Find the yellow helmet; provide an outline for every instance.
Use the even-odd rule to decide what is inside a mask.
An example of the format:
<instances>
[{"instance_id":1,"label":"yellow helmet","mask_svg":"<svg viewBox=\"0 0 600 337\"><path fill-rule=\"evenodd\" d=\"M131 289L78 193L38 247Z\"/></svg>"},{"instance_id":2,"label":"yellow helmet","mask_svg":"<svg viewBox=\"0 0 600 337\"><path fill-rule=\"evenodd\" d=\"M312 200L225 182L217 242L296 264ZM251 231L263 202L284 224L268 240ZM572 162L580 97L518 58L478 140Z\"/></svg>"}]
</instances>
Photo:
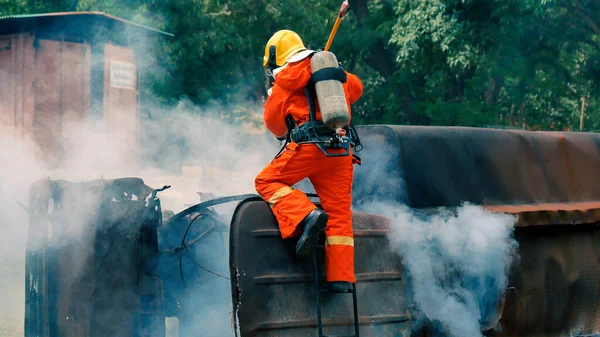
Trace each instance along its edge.
<instances>
[{"instance_id":1,"label":"yellow helmet","mask_svg":"<svg viewBox=\"0 0 600 337\"><path fill-rule=\"evenodd\" d=\"M290 30L280 30L273 35L268 41L265 48L265 54L263 60L263 67L270 65L274 67L278 67L282 66L287 62L288 58L298 52L306 49L300 36L296 33Z\"/></svg>"}]
</instances>

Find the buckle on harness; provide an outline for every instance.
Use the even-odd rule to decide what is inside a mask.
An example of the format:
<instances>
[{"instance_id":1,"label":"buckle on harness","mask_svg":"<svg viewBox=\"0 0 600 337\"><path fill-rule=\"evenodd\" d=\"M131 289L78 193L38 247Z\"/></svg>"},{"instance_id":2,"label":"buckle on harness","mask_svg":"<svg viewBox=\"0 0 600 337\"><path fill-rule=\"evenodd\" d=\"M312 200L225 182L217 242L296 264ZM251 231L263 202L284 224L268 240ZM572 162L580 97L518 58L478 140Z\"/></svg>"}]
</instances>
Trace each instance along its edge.
<instances>
[{"instance_id":1,"label":"buckle on harness","mask_svg":"<svg viewBox=\"0 0 600 337\"><path fill-rule=\"evenodd\" d=\"M286 115L286 125L288 132L286 136L286 143L291 142L298 144L312 143L318 146L321 151L328 157L333 157L346 156L350 155L351 148L354 148L354 152L360 152L362 148L358 134L352 124L334 131L321 121L316 121L316 110L314 98L314 83L305 86L304 90L309 104L309 120L298 127L297 124L291 115ZM328 149L345 149L344 153L327 153ZM361 163L360 158L353 152L353 157L360 166Z\"/></svg>"},{"instance_id":2,"label":"buckle on harness","mask_svg":"<svg viewBox=\"0 0 600 337\"><path fill-rule=\"evenodd\" d=\"M339 129L335 131L332 130L323 125L313 125L313 123L307 122L296 128L291 130L290 137L293 142L300 144L312 143L318 146L325 155L329 157L346 156L350 154L350 146L351 142L349 137L346 134L346 129ZM326 151L330 149L345 149L345 152L332 154Z\"/></svg>"}]
</instances>

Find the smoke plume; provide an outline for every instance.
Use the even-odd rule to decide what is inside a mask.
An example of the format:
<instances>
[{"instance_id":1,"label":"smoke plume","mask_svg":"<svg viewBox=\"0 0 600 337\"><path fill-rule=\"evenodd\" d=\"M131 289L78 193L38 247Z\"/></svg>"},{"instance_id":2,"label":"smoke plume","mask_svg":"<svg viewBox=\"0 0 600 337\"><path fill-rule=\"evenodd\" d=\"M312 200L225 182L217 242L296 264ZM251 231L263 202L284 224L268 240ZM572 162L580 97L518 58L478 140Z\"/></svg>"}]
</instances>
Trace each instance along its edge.
<instances>
[{"instance_id":1,"label":"smoke plume","mask_svg":"<svg viewBox=\"0 0 600 337\"><path fill-rule=\"evenodd\" d=\"M516 241L512 235L516 219L513 215L492 213L477 205L465 203L456 208L443 207L422 210L409 207L411 196L407 191L402 149L394 136L389 135L390 130L374 127L381 133L365 132L361 139L365 150L359 153L363 159L363 165L355 168L354 193L354 209L387 217L390 221L389 247L400 256L404 268L407 298L414 319L413 326L415 330L434 329L433 335L437 337L481 336L481 328L489 328L497 317L497 303L506 287L509 268L518 258ZM418 158L412 158L411 163L419 163Z\"/></svg>"},{"instance_id":2,"label":"smoke plume","mask_svg":"<svg viewBox=\"0 0 600 337\"><path fill-rule=\"evenodd\" d=\"M0 238L0 286L3 290L0 297L0 336L22 336L25 311L25 254L28 232L28 201L30 184L42 178L63 179L73 182L136 176L143 179L152 189L171 184L170 189L160 193L163 209L176 213L200 201L199 192L223 196L238 194L254 193L254 177L277 151L279 144L274 138L249 123L236 125L217 118L210 118L209 113L218 114L220 109L226 110L228 106L213 108L210 112L181 100L176 106L151 105L152 118L147 116L142 119L145 143L136 152L137 144L124 142L115 130L93 121L63 121L62 138L63 158L59 167L48 167L39 157L39 152L32 142L19 137L5 136L0 141L0 203L2 207L0 214L3 232ZM190 264L190 259L186 257L184 263L189 265L184 274L188 284L185 290L187 301L179 304L186 321L180 324L183 336L205 333L221 336L233 335L231 324L231 302L229 281ZM227 233L224 240L217 234L212 234L206 241L195 246L190 252L201 266L220 275L229 276ZM61 246L80 240L87 223L83 219L94 216L87 211L60 215L71 217L69 223L78 223L81 227L71 227L61 235ZM166 272L172 274L175 286L181 287L177 259L167 255L162 261L168 265ZM228 223L232 204L216 207L217 212L224 215L223 222ZM76 275L89 251L84 251L79 261L74 261L72 274ZM256 109L256 114L249 117L260 118L262 111ZM95 200L89 200L88 205L93 206Z\"/></svg>"},{"instance_id":3,"label":"smoke plume","mask_svg":"<svg viewBox=\"0 0 600 337\"><path fill-rule=\"evenodd\" d=\"M60 167L49 167L39 158L40 152L28 139L9 134L0 139L0 216L3 232L0 239L0 335L23 336L25 274L25 250L28 234L28 192L31 183L45 177L76 182L103 178L110 179L131 176L140 177L151 187L173 186L159 194L163 209L176 213L200 201L198 192L212 193L217 196L254 193L254 177L272 158L278 149L278 142L262 128L254 126L262 122L261 107L244 106L246 119L232 118L230 112L237 108L231 105L199 107L184 99L174 105L163 105L147 95L143 100L139 127L143 131L139 143L129 134L132 130L121 130L94 120L61 120L62 157ZM458 215L441 214L420 217L406 207L385 202L365 204L361 207L370 212L390 217L395 227L389 241L402 257L411 281L409 289L417 310L431 320L438 321L454 336L479 336L479 320L486 316L497 295L506 285L506 271L516 244L511 237L513 220L510 216L489 214L479 207L468 205L459 208ZM231 301L228 277L228 240L213 234L205 243L197 245L184 260L185 300L175 304L184 318L180 323L182 335L231 336ZM361 186L380 200L392 185L381 182L389 182L388 166L383 164L378 166L368 180L378 186L366 183ZM161 255L161 270L166 286L182 287L176 255ZM81 237L85 222L75 220L87 218L91 215L84 211L76 214L65 214L83 227L69 228L67 233L63 233L64 245ZM364 162L390 163L385 157L390 153L381 148L370 154L378 159ZM149 59L155 46L128 32L132 40L140 40ZM227 224L230 216L231 204L216 208ZM76 274L84 261L79 259L70 273ZM137 69L155 69L153 64L137 64ZM173 248L174 241L166 238L162 248ZM64 116L84 115L83 111L67 111ZM115 116L126 115L129 111L112 111ZM45 97L35 97L43 102ZM70 64L74 69L80 65Z\"/></svg>"},{"instance_id":4,"label":"smoke plume","mask_svg":"<svg viewBox=\"0 0 600 337\"><path fill-rule=\"evenodd\" d=\"M64 95L58 98L58 89L48 85L47 97L34 91L36 104L59 100L70 103L61 105L61 111L44 111L31 127L28 115L19 117L19 124L12 122L13 106L2 101L0 121L0 206L0 221L3 230L0 243L0 336L23 336L25 308L25 257L28 234L29 187L32 183L43 178L62 179L73 182L130 177L140 177L151 188L172 187L159 194L163 211L177 213L201 201L198 193L208 193L218 197L238 194L255 193L254 178L278 151L279 144L262 126L262 104L246 104L242 107L231 104L198 106L185 99L166 105L143 88L138 119L139 129L128 124L137 117L131 110L112 110L109 117L96 109L89 99L63 88ZM181 333L175 331L171 336L195 336L203 334L218 336L232 336L230 287L228 279L215 275L229 276L227 233L223 234L224 241L217 232L188 251L189 256L184 257L185 289L180 278L177 257L169 254L161 255L160 267L167 284L182 290L186 300L174 304L185 321L180 323ZM82 62L92 62L86 69L104 69L103 57L89 57L90 47L82 49L71 43L56 49L55 56L43 48L49 44L60 42L43 40L40 48L48 64L66 59L54 69L63 76L62 83L70 83L69 75L83 68ZM154 39L148 39L136 29L120 32L98 31L98 35L108 33L116 42L120 34L137 43L136 69L145 71L143 78L150 72L157 77L170 76L159 60L160 49ZM88 206L80 211L61 212L57 215L70 218L68 222L74 226L63 228L60 237L49 228L48 239L53 238L53 250L81 241L98 198L78 201ZM42 146L59 144L60 166L49 165L45 158L53 158L55 152L37 146L31 133L55 136ZM82 273L86 257L94 247L89 247L75 256L69 272L73 278ZM223 222L228 223L235 203L214 207L223 217ZM158 241L161 249L173 248L173 243L182 240L180 236ZM2 87L2 94L15 95L21 88ZM0 72L0 78L12 78L12 72ZM74 201L81 197L73 191L70 196ZM77 32L81 27L65 27ZM22 46L33 41L28 36ZM81 90L90 90L88 84L84 84ZM87 106L81 112L78 103Z\"/></svg>"},{"instance_id":5,"label":"smoke plume","mask_svg":"<svg viewBox=\"0 0 600 337\"><path fill-rule=\"evenodd\" d=\"M439 330L435 336L481 336L481 330L496 313L497 302L507 286L507 274L510 266L514 260L517 244L512 235L515 219L512 215L490 213L481 207L466 203L457 209L455 213L448 210L440 210L432 214L426 214L411 209L404 205L386 202L374 202L364 206L370 212L388 217L392 223L392 230L389 236L390 245L401 257L406 271L409 300L416 315L416 327L427 321Z\"/></svg>"},{"instance_id":6,"label":"smoke plume","mask_svg":"<svg viewBox=\"0 0 600 337\"><path fill-rule=\"evenodd\" d=\"M25 306L24 299L24 255L27 238L27 217L25 211L16 203L21 200L26 205L28 196L27 189L32 180L37 178L40 173L36 161L28 155L32 150L26 144L8 137L0 137L0 181L0 222L2 230L0 237L0 293L0 336L15 336L22 335L23 318Z\"/></svg>"}]
</instances>

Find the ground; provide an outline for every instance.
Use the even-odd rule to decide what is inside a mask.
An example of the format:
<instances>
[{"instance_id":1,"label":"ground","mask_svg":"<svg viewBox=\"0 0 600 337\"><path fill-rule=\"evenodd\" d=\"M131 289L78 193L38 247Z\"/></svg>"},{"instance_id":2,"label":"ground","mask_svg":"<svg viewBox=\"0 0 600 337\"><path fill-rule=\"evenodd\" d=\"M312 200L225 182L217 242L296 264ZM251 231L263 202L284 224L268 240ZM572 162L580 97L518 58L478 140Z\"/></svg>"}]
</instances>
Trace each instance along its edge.
<instances>
[{"instance_id":1,"label":"ground","mask_svg":"<svg viewBox=\"0 0 600 337\"><path fill-rule=\"evenodd\" d=\"M24 329L23 324L24 318L24 265L14 260L0 259L0 286L0 337L20 337L24 336Z\"/></svg>"},{"instance_id":2,"label":"ground","mask_svg":"<svg viewBox=\"0 0 600 337\"><path fill-rule=\"evenodd\" d=\"M19 322L9 321L0 321L0 337L16 337L23 336L24 334L23 327Z\"/></svg>"}]
</instances>

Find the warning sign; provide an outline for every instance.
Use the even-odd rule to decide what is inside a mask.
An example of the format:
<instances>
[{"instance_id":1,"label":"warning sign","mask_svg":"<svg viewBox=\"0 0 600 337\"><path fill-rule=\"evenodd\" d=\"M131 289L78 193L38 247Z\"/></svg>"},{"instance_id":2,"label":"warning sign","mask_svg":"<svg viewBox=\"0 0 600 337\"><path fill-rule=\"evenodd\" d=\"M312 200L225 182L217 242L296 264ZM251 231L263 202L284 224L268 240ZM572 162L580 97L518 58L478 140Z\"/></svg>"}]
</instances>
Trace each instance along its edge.
<instances>
[{"instance_id":1,"label":"warning sign","mask_svg":"<svg viewBox=\"0 0 600 337\"><path fill-rule=\"evenodd\" d=\"M111 87L129 89L135 89L136 80L135 76L135 72L136 68L134 64L123 62L115 61L111 60L110 67L110 82Z\"/></svg>"}]
</instances>

